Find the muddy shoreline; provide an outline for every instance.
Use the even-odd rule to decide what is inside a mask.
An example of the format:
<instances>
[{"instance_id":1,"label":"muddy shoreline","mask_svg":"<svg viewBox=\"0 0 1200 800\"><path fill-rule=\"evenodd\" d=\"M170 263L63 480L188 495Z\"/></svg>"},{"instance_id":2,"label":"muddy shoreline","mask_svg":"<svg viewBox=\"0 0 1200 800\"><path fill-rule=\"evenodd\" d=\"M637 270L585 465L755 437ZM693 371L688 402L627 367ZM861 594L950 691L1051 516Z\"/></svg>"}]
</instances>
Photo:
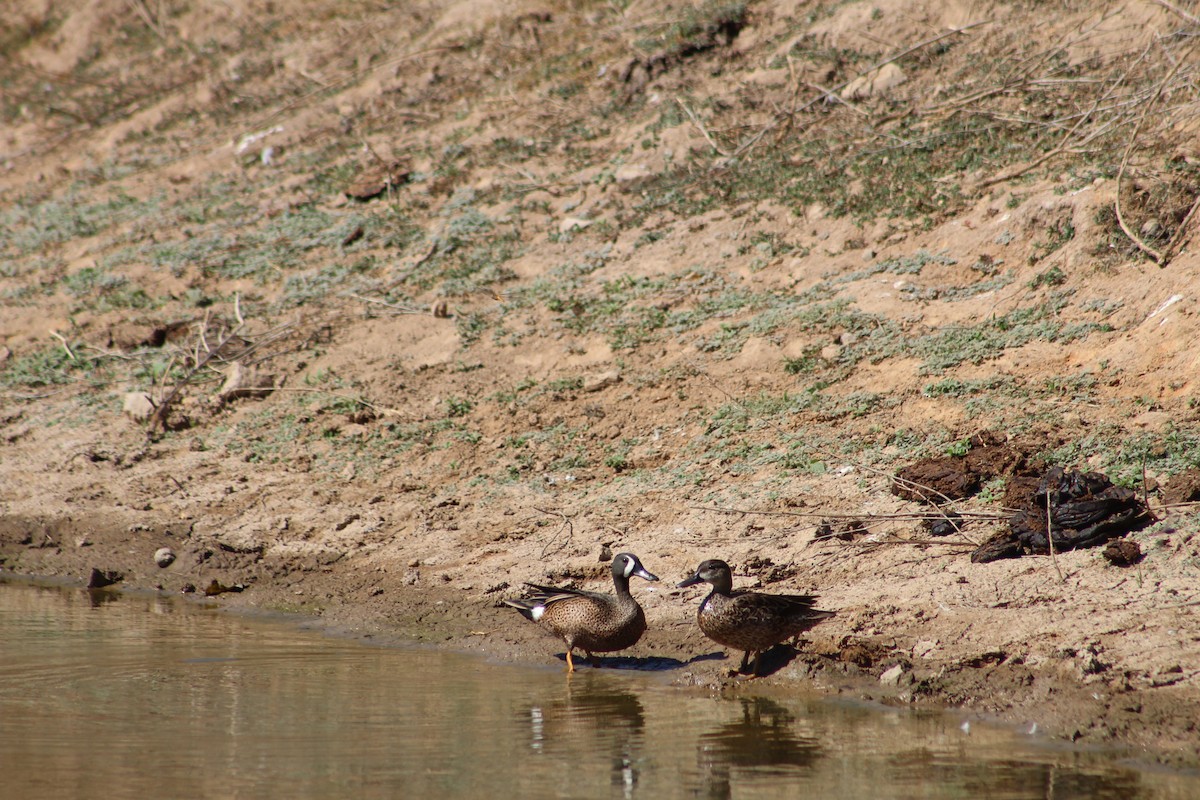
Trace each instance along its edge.
<instances>
[{"instance_id":1,"label":"muddy shoreline","mask_svg":"<svg viewBox=\"0 0 1200 800\"><path fill-rule=\"evenodd\" d=\"M798 652L781 647L766 657L767 675L751 683L728 674L738 659L701 636L691 620L700 593L669 588L666 574L663 583L635 585L635 592L649 613L650 629L634 649L602 658L602 667L663 670L675 685L733 694L764 684L776 691L792 687L899 707L951 709L988 722L1079 745L1111 749L1115 758L1188 770L1200 769L1200 737L1196 736L1198 697L1180 674L1180 685L1139 686L1128 671L1102 670L1066 656L1057 663L1027 665L998 651L967 661L915 657L897 647L895 637L846 634L855 623L853 610L811 631ZM62 519L53 521L0 517L0 572L5 578L84 588L93 569L119 574L120 580L101 591L149 591L184 596L237 613L282 613L338 635L384 645L410 643L468 653L507 663L562 664L562 644L497 602L508 590L485 593L446 586L411 584L414 568L404 564L401 579L376 581L370 588L353 588L358 567L349 558L322 565L301 558L266 568L260 555L198 549L170 533L170 522L109 525ZM156 568L147 556L160 546L173 548L182 557L166 569ZM204 585L215 581L231 590L205 597Z\"/></svg>"}]
</instances>

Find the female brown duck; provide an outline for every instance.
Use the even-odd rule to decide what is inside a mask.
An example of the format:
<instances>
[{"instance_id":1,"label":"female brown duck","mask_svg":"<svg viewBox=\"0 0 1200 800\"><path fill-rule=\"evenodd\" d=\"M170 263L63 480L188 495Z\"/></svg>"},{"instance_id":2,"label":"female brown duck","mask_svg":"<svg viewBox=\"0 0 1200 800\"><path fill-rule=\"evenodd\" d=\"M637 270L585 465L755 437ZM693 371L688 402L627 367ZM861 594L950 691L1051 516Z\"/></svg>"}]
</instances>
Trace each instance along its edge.
<instances>
[{"instance_id":1,"label":"female brown duck","mask_svg":"<svg viewBox=\"0 0 1200 800\"><path fill-rule=\"evenodd\" d=\"M526 583L535 592L528 598L503 601L531 621L539 622L565 641L567 647L566 660L569 673L575 670L572 658L574 647L581 647L595 666L594 652L612 652L630 647L638 641L646 629L646 620L642 609L629 592L629 578L635 576L651 581L658 581L657 577L645 570L636 556L622 552L614 558L611 569L616 595L538 585Z\"/></svg>"},{"instance_id":2,"label":"female brown duck","mask_svg":"<svg viewBox=\"0 0 1200 800\"><path fill-rule=\"evenodd\" d=\"M817 597L810 595L773 595L732 588L732 570L725 561L712 559L702 562L692 576L679 583L677 587L687 587L704 581L712 585L712 590L701 604L697 616L699 626L706 636L720 644L743 650L744 655L738 671L745 672L750 655L754 653L752 675L757 676L762 652L809 629L819 622L832 616L835 612L813 609Z\"/></svg>"}]
</instances>

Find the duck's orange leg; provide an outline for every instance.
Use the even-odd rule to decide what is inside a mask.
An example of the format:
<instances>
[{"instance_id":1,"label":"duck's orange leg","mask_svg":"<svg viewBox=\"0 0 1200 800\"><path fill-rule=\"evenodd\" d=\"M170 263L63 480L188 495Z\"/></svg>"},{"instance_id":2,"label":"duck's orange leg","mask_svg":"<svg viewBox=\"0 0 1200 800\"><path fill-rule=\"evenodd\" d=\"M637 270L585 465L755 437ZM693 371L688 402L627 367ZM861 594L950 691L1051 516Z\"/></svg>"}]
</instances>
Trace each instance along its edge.
<instances>
[{"instance_id":1,"label":"duck's orange leg","mask_svg":"<svg viewBox=\"0 0 1200 800\"><path fill-rule=\"evenodd\" d=\"M575 672L575 669L572 658L572 652L573 648L569 648L566 653L566 659L568 670L566 670L570 673Z\"/></svg>"}]
</instances>

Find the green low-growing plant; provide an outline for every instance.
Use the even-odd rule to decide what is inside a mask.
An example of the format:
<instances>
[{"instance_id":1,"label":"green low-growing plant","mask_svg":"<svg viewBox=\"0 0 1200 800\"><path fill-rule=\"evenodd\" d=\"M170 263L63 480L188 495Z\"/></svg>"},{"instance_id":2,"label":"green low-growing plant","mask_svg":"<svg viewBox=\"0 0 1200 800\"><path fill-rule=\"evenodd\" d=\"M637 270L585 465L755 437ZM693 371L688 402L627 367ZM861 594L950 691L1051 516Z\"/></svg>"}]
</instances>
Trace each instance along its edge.
<instances>
[{"instance_id":1,"label":"green low-growing plant","mask_svg":"<svg viewBox=\"0 0 1200 800\"><path fill-rule=\"evenodd\" d=\"M467 416L475 407L474 402L467 398L451 397L446 400L447 414L451 418Z\"/></svg>"},{"instance_id":2,"label":"green low-growing plant","mask_svg":"<svg viewBox=\"0 0 1200 800\"><path fill-rule=\"evenodd\" d=\"M81 378L93 375L100 364L99 359L61 346L51 346L31 353L13 358L0 369L0 385L12 388L19 387L39 387L69 384Z\"/></svg>"}]
</instances>

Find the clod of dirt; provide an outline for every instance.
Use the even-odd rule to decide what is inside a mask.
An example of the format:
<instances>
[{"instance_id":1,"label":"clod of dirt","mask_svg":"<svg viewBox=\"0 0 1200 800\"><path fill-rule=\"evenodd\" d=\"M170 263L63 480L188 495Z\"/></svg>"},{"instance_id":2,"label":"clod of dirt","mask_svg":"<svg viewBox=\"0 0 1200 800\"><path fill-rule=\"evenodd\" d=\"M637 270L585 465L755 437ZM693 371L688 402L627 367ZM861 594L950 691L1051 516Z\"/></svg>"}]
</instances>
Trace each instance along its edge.
<instances>
[{"instance_id":1,"label":"clod of dirt","mask_svg":"<svg viewBox=\"0 0 1200 800\"><path fill-rule=\"evenodd\" d=\"M97 568L93 568L86 588L91 589L95 589L104 588L116 584L124 579L124 575L119 572L111 570L101 570Z\"/></svg>"},{"instance_id":2,"label":"clod of dirt","mask_svg":"<svg viewBox=\"0 0 1200 800\"><path fill-rule=\"evenodd\" d=\"M775 583L791 578L801 570L793 564L776 564L769 557L751 556L742 563L739 571L749 576L757 578L764 585Z\"/></svg>"},{"instance_id":3,"label":"clod of dirt","mask_svg":"<svg viewBox=\"0 0 1200 800\"><path fill-rule=\"evenodd\" d=\"M1065 471L1060 467L1053 467L1044 474L1028 504L1011 517L1009 531L998 534L979 547L972 555L972 562L985 563L1002 558L1016 557L1028 553L1049 553L1050 536L1057 551L1097 546L1149 525L1155 518L1134 490L1113 485L1107 476L1096 472Z\"/></svg>"},{"instance_id":4,"label":"clod of dirt","mask_svg":"<svg viewBox=\"0 0 1200 800\"><path fill-rule=\"evenodd\" d=\"M143 422L149 419L155 412L157 406L151 397L147 392L127 392L123 400L123 413L135 421Z\"/></svg>"},{"instance_id":5,"label":"clod of dirt","mask_svg":"<svg viewBox=\"0 0 1200 800\"><path fill-rule=\"evenodd\" d=\"M935 504L945 500L959 500L975 494L981 486L981 476L973 470L965 459L958 457L940 457L925 459L898 470L892 489L893 494L905 499Z\"/></svg>"},{"instance_id":6,"label":"clod of dirt","mask_svg":"<svg viewBox=\"0 0 1200 800\"><path fill-rule=\"evenodd\" d=\"M1140 546L1136 541L1129 539L1119 539L1108 543L1101 555L1115 566L1122 567L1131 566L1141 561L1143 556Z\"/></svg>"},{"instance_id":7,"label":"clod of dirt","mask_svg":"<svg viewBox=\"0 0 1200 800\"><path fill-rule=\"evenodd\" d=\"M851 541L857 536L863 536L868 534L869 530L861 520L848 519L836 521L822 520L815 531L814 540L837 539L844 541Z\"/></svg>"},{"instance_id":8,"label":"clod of dirt","mask_svg":"<svg viewBox=\"0 0 1200 800\"><path fill-rule=\"evenodd\" d=\"M247 397L264 397L275 389L275 380L274 375L266 374L245 366L240 362L234 361L226 373L226 379L218 394L219 398L223 401Z\"/></svg>"},{"instance_id":9,"label":"clod of dirt","mask_svg":"<svg viewBox=\"0 0 1200 800\"><path fill-rule=\"evenodd\" d=\"M121 321L110 326L107 331L106 343L109 348L115 349L125 352L141 348L161 348L166 341L170 329L166 324L154 323Z\"/></svg>"},{"instance_id":10,"label":"clod of dirt","mask_svg":"<svg viewBox=\"0 0 1200 800\"><path fill-rule=\"evenodd\" d=\"M344 192L347 197L363 201L370 200L383 194L390 189L404 184L410 177L411 171L407 166L397 162L373 165L364 168Z\"/></svg>"},{"instance_id":11,"label":"clod of dirt","mask_svg":"<svg viewBox=\"0 0 1200 800\"><path fill-rule=\"evenodd\" d=\"M961 531L967 525L967 521L963 519L961 514L952 511L944 513L941 517L924 519L924 524L931 536L940 537L952 535Z\"/></svg>"},{"instance_id":12,"label":"clod of dirt","mask_svg":"<svg viewBox=\"0 0 1200 800\"><path fill-rule=\"evenodd\" d=\"M994 477L1013 475L1026 468L1027 458L1023 452L1009 444L1005 435L990 430L973 435L968 441L968 449L965 455L926 458L898 470L891 489L892 493L901 498L935 505L947 500L963 499L976 493L985 481Z\"/></svg>"},{"instance_id":13,"label":"clod of dirt","mask_svg":"<svg viewBox=\"0 0 1200 800\"><path fill-rule=\"evenodd\" d=\"M899 66L894 63L890 63L857 78L845 87L840 94L843 99L849 101L861 100L873 97L885 96L891 93L892 89L906 81L907 77Z\"/></svg>"},{"instance_id":14,"label":"clod of dirt","mask_svg":"<svg viewBox=\"0 0 1200 800\"><path fill-rule=\"evenodd\" d=\"M1163 503L1168 505L1180 503L1197 502L1200 498L1200 469L1191 468L1172 476L1160 495Z\"/></svg>"}]
</instances>

